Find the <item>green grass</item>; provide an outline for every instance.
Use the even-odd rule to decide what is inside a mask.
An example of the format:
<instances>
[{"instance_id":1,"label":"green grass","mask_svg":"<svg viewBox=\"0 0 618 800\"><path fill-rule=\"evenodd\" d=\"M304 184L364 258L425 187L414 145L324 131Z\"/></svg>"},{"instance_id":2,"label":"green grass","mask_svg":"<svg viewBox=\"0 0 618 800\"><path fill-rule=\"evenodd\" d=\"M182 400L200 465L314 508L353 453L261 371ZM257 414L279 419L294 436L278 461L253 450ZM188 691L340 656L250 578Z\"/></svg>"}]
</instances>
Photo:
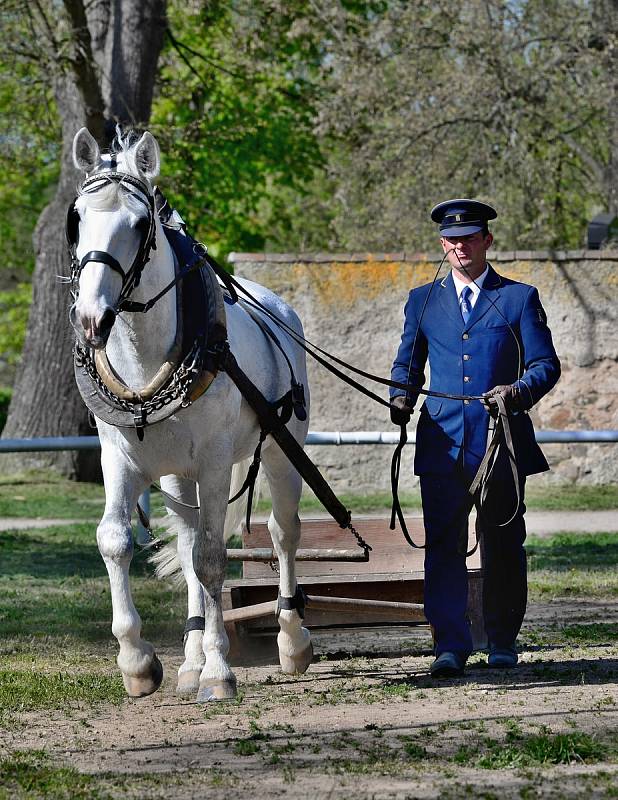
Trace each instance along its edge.
<instances>
[{"instance_id":1,"label":"green grass","mask_svg":"<svg viewBox=\"0 0 618 800\"><path fill-rule=\"evenodd\" d=\"M105 800L114 796L99 788L95 777L83 774L72 768L55 766L51 764L48 756L42 751L17 751L0 761L0 800L19 800L27 798L53 798L53 800Z\"/></svg>"},{"instance_id":2,"label":"green grass","mask_svg":"<svg viewBox=\"0 0 618 800\"><path fill-rule=\"evenodd\" d=\"M111 605L107 573L96 544L94 526L90 524L77 524L36 530L1 533L0 538L0 638L11 637L63 636L69 632L75 638L92 641L110 638ZM154 579L144 553L137 552L131 565L132 589L147 631L152 629L152 621L156 621L155 634L169 633L169 620L182 627L183 594Z\"/></svg>"},{"instance_id":3,"label":"green grass","mask_svg":"<svg viewBox=\"0 0 618 800\"><path fill-rule=\"evenodd\" d=\"M618 564L618 533L600 533L559 533L549 537L540 537L532 536L527 540L526 547L528 558L529 568L534 571L547 569L557 571L567 570L575 568L582 569L593 569L599 567L607 567Z\"/></svg>"},{"instance_id":4,"label":"green grass","mask_svg":"<svg viewBox=\"0 0 618 800\"><path fill-rule=\"evenodd\" d=\"M531 478L526 487L526 507L530 509L564 511L609 510L618 508L618 485L614 484L602 485L536 485Z\"/></svg>"},{"instance_id":5,"label":"green grass","mask_svg":"<svg viewBox=\"0 0 618 800\"><path fill-rule=\"evenodd\" d=\"M70 482L47 471L36 471L19 476L8 476L0 478L0 517L37 517L53 519L99 519L104 505L104 489L98 484ZM566 511L573 510L605 510L618 508L618 485L582 486L552 486L530 483L526 491L526 504L529 509ZM377 492L361 495L350 493L341 493L338 498L355 514L383 512L391 506L390 492ZM416 511L421 508L420 495L418 489L400 494L401 507ZM309 490L301 499L301 510L305 513L323 511L322 505ZM151 497L153 515L161 515L164 511L163 498L157 491L153 490ZM270 510L270 500L262 499L257 504L256 511L262 513Z\"/></svg>"},{"instance_id":6,"label":"green grass","mask_svg":"<svg viewBox=\"0 0 618 800\"><path fill-rule=\"evenodd\" d=\"M0 800L93 800L115 800L119 798L151 798L155 800L177 796L180 787L188 783L192 788L192 796L208 797L210 787L233 786L237 779L232 775L208 766L201 770L191 770L181 773L177 771L130 774L106 772L91 775L61 764L56 764L47 753L41 750L18 750L6 755L0 759Z\"/></svg>"},{"instance_id":7,"label":"green grass","mask_svg":"<svg viewBox=\"0 0 618 800\"><path fill-rule=\"evenodd\" d=\"M459 764L473 764L483 769L505 769L531 767L546 765L581 763L593 763L605 759L609 753L608 747L587 733L574 732L553 734L549 733L521 736L519 740L505 741L488 741L484 743L485 752L479 755L477 751L472 754L468 748L463 747L453 759Z\"/></svg>"},{"instance_id":8,"label":"green grass","mask_svg":"<svg viewBox=\"0 0 618 800\"><path fill-rule=\"evenodd\" d=\"M11 670L1 669L0 674L0 717L5 714L40 709L53 709L66 708L70 705L85 702L89 704L100 702L120 703L126 696L120 675L111 676L99 673L85 673L69 674L65 672L46 674L36 670Z\"/></svg>"},{"instance_id":9,"label":"green grass","mask_svg":"<svg viewBox=\"0 0 618 800\"><path fill-rule=\"evenodd\" d=\"M531 536L526 544L529 572L529 589L532 598L567 596L584 598L611 597L618 597L618 533L597 533L591 534L561 533L550 537L542 538Z\"/></svg>"},{"instance_id":10,"label":"green grass","mask_svg":"<svg viewBox=\"0 0 618 800\"><path fill-rule=\"evenodd\" d=\"M34 472L18 477L0 477L0 517L63 519L97 519L101 517L104 506L104 490L102 485L87 483L72 482L55 476L51 473Z\"/></svg>"}]
</instances>

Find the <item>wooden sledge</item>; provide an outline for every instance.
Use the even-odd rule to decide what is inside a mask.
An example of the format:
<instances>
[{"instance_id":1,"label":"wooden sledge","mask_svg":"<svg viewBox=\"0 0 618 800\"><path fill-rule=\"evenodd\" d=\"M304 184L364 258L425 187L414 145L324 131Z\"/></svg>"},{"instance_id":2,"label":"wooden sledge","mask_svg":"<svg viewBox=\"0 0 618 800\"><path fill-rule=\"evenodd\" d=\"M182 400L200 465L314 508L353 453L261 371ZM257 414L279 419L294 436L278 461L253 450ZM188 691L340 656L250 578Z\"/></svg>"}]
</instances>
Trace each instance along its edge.
<instances>
[{"instance_id":1,"label":"wooden sledge","mask_svg":"<svg viewBox=\"0 0 618 800\"><path fill-rule=\"evenodd\" d=\"M304 624L310 629L345 629L386 625L401 626L427 624L423 611L424 550L410 548L399 530L391 531L386 517L359 517L353 521L361 536L373 546L369 562L349 559L362 559L363 554L350 533L330 519L306 519L302 521L302 535L297 566L298 581L309 597ZM278 586L278 577L269 564L263 562L271 555L272 543L265 523L253 523L250 536L243 530L243 568L242 578L227 580L223 590L224 619L230 642L230 662L234 665L278 663L276 640L278 627L275 615ZM487 643L482 616L482 574L480 548L467 561L469 585L468 612L475 649L484 649ZM411 535L419 544L424 541L422 516L407 516L406 520ZM470 547L473 542L473 526L470 527ZM342 549L349 552L346 557L341 554Z\"/></svg>"}]
</instances>

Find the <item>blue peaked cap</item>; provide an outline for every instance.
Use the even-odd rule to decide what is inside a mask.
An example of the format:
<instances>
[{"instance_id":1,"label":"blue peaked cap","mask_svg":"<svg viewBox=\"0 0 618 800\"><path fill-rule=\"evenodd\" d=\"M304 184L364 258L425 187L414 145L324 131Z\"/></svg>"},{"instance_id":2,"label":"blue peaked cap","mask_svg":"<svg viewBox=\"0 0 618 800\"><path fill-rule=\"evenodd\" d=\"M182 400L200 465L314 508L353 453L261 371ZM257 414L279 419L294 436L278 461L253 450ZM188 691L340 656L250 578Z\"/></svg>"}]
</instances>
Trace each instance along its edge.
<instances>
[{"instance_id":1,"label":"blue peaked cap","mask_svg":"<svg viewBox=\"0 0 618 800\"><path fill-rule=\"evenodd\" d=\"M482 202L468 199L453 199L438 204L431 210L431 219L440 225L440 235L445 237L454 236L465 236L481 231L488 221L497 218L497 213L494 208Z\"/></svg>"}]
</instances>

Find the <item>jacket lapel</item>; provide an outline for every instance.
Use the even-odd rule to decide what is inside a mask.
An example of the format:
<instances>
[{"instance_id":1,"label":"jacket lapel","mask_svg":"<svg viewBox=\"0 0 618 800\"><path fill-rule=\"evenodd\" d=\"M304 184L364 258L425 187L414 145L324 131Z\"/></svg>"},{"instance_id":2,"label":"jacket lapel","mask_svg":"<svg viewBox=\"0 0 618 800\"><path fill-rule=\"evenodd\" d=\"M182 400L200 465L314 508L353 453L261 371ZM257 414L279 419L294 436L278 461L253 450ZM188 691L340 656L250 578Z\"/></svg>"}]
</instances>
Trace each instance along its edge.
<instances>
[{"instance_id":1,"label":"jacket lapel","mask_svg":"<svg viewBox=\"0 0 618 800\"><path fill-rule=\"evenodd\" d=\"M493 306L500 295L498 288L503 282L500 277L489 264L489 270L482 287L479 295L470 315L466 328L468 330L478 322Z\"/></svg>"},{"instance_id":2,"label":"jacket lapel","mask_svg":"<svg viewBox=\"0 0 618 800\"><path fill-rule=\"evenodd\" d=\"M441 281L440 286L439 298L442 309L462 330L464 326L463 320L458 302L457 293L454 284L451 272L449 272L447 276Z\"/></svg>"}]
</instances>

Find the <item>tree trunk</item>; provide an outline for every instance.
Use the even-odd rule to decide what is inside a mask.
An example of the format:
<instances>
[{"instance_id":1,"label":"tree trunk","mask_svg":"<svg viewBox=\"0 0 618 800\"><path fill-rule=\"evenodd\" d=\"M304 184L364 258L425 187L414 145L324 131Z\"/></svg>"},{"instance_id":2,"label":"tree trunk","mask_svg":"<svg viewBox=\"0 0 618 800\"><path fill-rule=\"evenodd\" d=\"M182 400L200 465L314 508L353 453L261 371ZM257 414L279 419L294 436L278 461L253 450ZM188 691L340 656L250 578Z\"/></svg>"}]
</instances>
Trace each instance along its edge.
<instances>
[{"instance_id":1,"label":"tree trunk","mask_svg":"<svg viewBox=\"0 0 618 800\"><path fill-rule=\"evenodd\" d=\"M147 124L150 115L157 61L163 42L165 27L165 0L96 0L88 6L88 27L82 0L64 0L76 48L71 71L57 76L55 83L56 100L62 121L62 165L56 195L40 216L33 236L36 264L33 279L33 297L21 365L18 372L3 438L25 438L43 436L71 436L93 433L88 423L88 413L75 386L72 358L73 333L67 315L71 300L68 288L58 281L57 276L68 274L69 262L64 230L67 209L74 196L79 177L72 163L72 141L77 130L85 124L102 143L105 120L133 126ZM3 462L3 470L17 470L38 467L53 467L68 477L89 481L100 474L98 453L86 451L13 455Z\"/></svg>"}]
</instances>

